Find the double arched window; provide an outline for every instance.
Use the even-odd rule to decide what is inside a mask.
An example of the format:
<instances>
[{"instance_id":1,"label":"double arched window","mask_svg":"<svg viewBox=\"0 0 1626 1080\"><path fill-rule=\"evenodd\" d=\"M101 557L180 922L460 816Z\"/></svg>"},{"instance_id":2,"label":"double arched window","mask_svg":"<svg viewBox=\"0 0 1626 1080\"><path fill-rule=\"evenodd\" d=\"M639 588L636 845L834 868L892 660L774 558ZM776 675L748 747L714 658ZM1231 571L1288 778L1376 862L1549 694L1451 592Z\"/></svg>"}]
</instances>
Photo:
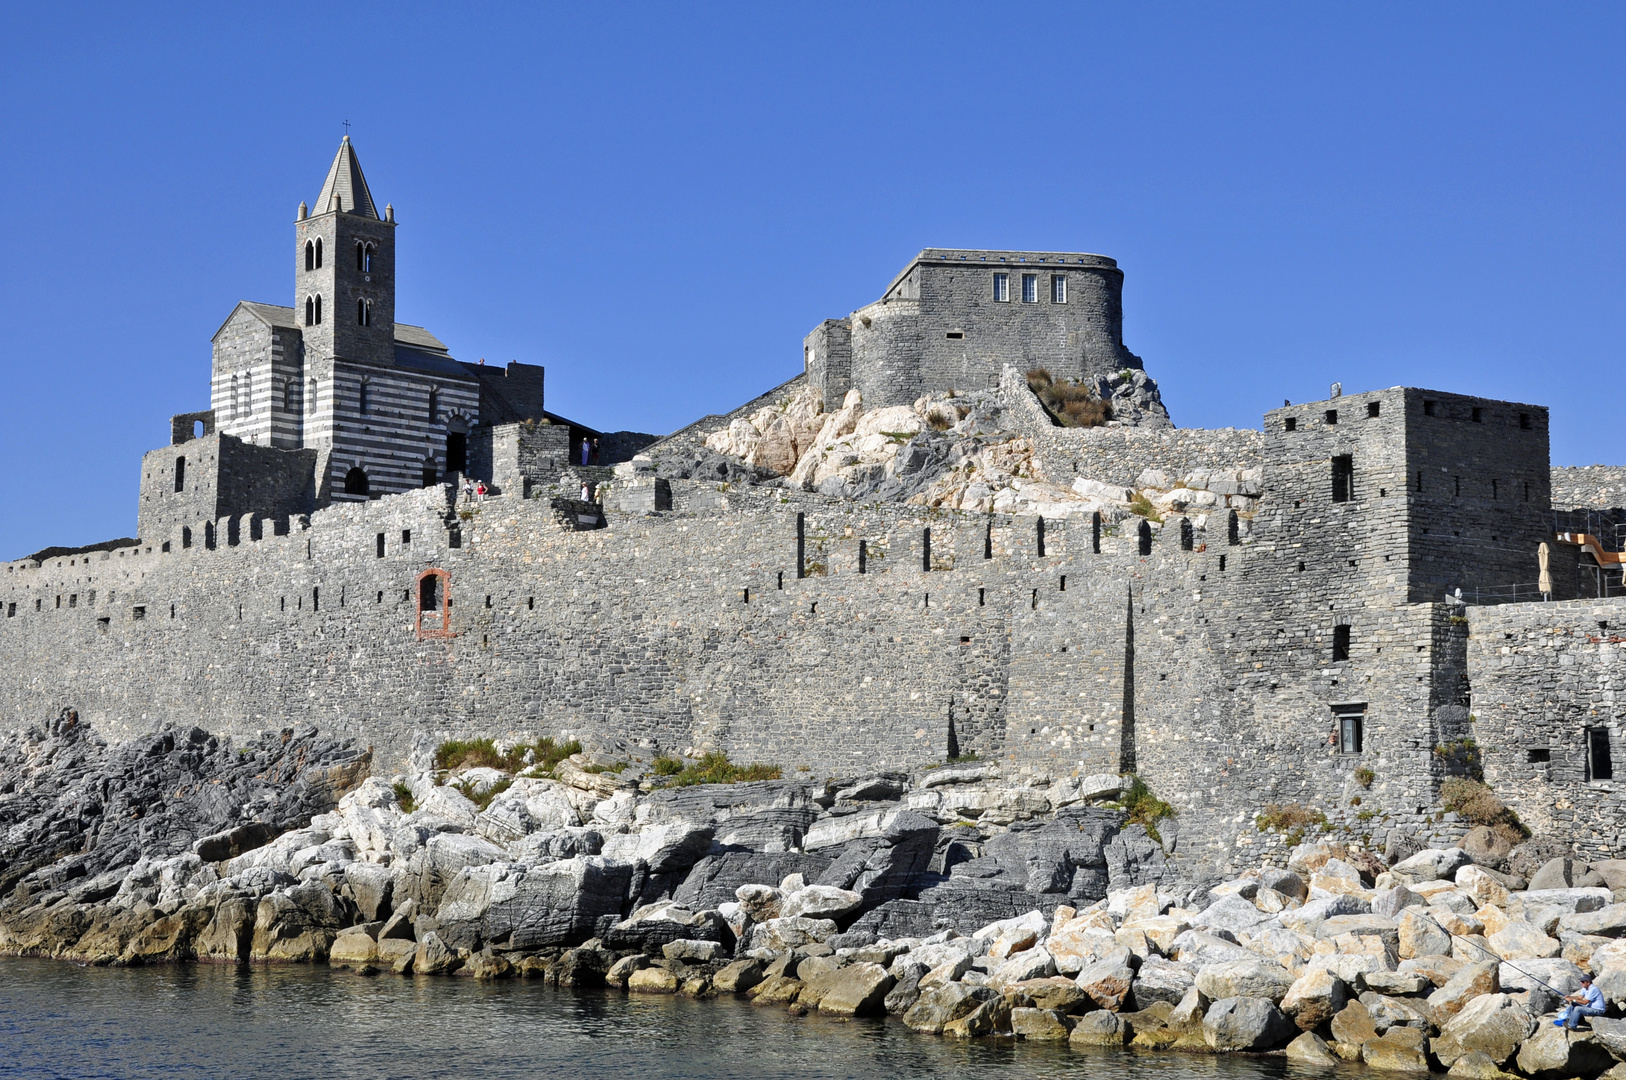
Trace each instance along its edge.
<instances>
[{"instance_id":1,"label":"double arched window","mask_svg":"<svg viewBox=\"0 0 1626 1080\"><path fill-rule=\"evenodd\" d=\"M323 268L322 241L319 237L314 240L306 242L304 252L305 270L310 271Z\"/></svg>"},{"instance_id":2,"label":"double arched window","mask_svg":"<svg viewBox=\"0 0 1626 1080\"><path fill-rule=\"evenodd\" d=\"M357 307L356 314L358 326L371 326L371 301L363 298L357 300Z\"/></svg>"},{"instance_id":3,"label":"double arched window","mask_svg":"<svg viewBox=\"0 0 1626 1080\"><path fill-rule=\"evenodd\" d=\"M318 325L322 322L322 299L320 295L307 297L305 308L305 325L309 326Z\"/></svg>"},{"instance_id":4,"label":"double arched window","mask_svg":"<svg viewBox=\"0 0 1626 1080\"><path fill-rule=\"evenodd\" d=\"M358 241L356 245L356 269L361 272L369 274L372 270L372 263L376 245Z\"/></svg>"}]
</instances>

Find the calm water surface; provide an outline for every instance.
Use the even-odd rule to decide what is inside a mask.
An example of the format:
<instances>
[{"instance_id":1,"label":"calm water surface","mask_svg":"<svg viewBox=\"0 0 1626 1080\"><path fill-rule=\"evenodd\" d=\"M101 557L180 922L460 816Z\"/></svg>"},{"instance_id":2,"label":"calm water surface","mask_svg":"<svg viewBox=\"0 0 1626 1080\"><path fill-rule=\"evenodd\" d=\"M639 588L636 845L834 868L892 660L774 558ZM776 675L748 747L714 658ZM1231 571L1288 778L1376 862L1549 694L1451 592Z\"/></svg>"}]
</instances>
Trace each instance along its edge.
<instances>
[{"instance_id":1,"label":"calm water surface","mask_svg":"<svg viewBox=\"0 0 1626 1080\"><path fill-rule=\"evenodd\" d=\"M519 980L482 985L467 979L364 977L323 968L197 966L145 969L95 969L37 960L0 959L0 1077L61 1078L461 1078L712 1078L750 1080L785 1078L963 1078L1131 1077L1137 1080L1302 1080L1312 1074L1275 1059L1094 1052L1009 1041L958 1043L912 1033L895 1021L791 1018L782 1010L734 1000L695 1001L595 991L552 990Z\"/></svg>"}]
</instances>

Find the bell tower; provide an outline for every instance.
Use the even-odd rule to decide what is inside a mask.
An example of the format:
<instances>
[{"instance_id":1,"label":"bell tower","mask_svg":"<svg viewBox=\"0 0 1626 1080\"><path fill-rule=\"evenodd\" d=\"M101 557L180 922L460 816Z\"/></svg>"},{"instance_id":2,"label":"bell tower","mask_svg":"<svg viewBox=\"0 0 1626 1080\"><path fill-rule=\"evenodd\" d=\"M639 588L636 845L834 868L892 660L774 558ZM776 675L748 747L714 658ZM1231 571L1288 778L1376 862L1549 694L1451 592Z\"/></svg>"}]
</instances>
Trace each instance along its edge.
<instances>
[{"instance_id":1,"label":"bell tower","mask_svg":"<svg viewBox=\"0 0 1626 1080\"><path fill-rule=\"evenodd\" d=\"M373 201L350 139L345 135L313 207L300 206L296 229L295 320L303 334L306 370L315 375L336 359L385 366L394 364L395 251L393 209L387 206L382 218Z\"/></svg>"}]
</instances>

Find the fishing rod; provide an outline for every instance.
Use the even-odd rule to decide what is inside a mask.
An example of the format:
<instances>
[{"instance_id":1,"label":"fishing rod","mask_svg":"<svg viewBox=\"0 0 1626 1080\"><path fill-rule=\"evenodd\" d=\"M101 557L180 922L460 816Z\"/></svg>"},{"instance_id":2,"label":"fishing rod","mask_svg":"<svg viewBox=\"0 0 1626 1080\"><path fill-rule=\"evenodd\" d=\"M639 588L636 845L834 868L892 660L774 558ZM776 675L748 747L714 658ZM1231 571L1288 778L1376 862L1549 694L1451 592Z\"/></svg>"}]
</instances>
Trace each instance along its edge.
<instances>
[{"instance_id":1,"label":"fishing rod","mask_svg":"<svg viewBox=\"0 0 1626 1080\"><path fill-rule=\"evenodd\" d=\"M1431 916L1422 911L1415 911L1417 916L1425 919L1452 938L1460 940L1497 960L1499 965L1504 964L1551 991L1562 999L1567 1000L1569 995L1529 972L1502 958L1490 950L1485 948L1464 935L1457 934L1447 929Z\"/></svg>"}]
</instances>

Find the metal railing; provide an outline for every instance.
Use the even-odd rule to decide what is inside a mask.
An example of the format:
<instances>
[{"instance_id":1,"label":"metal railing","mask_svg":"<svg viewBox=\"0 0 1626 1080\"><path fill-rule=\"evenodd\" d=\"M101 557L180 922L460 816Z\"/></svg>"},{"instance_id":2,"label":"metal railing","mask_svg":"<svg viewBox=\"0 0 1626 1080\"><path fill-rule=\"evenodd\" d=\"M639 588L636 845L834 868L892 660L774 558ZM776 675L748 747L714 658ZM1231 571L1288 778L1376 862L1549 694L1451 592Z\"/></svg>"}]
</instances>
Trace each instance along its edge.
<instances>
[{"instance_id":1,"label":"metal railing","mask_svg":"<svg viewBox=\"0 0 1626 1080\"><path fill-rule=\"evenodd\" d=\"M1594 537L1605 551L1616 552L1626 551L1626 511L1616 509L1610 510L1553 511L1554 529L1555 534L1586 534Z\"/></svg>"},{"instance_id":2,"label":"metal railing","mask_svg":"<svg viewBox=\"0 0 1626 1080\"><path fill-rule=\"evenodd\" d=\"M1498 586L1480 586L1462 587L1447 591L1445 599L1448 604L1459 603L1466 605L1487 606L1508 603L1540 601L1544 598L1538 587L1538 583L1520 583Z\"/></svg>"}]
</instances>

